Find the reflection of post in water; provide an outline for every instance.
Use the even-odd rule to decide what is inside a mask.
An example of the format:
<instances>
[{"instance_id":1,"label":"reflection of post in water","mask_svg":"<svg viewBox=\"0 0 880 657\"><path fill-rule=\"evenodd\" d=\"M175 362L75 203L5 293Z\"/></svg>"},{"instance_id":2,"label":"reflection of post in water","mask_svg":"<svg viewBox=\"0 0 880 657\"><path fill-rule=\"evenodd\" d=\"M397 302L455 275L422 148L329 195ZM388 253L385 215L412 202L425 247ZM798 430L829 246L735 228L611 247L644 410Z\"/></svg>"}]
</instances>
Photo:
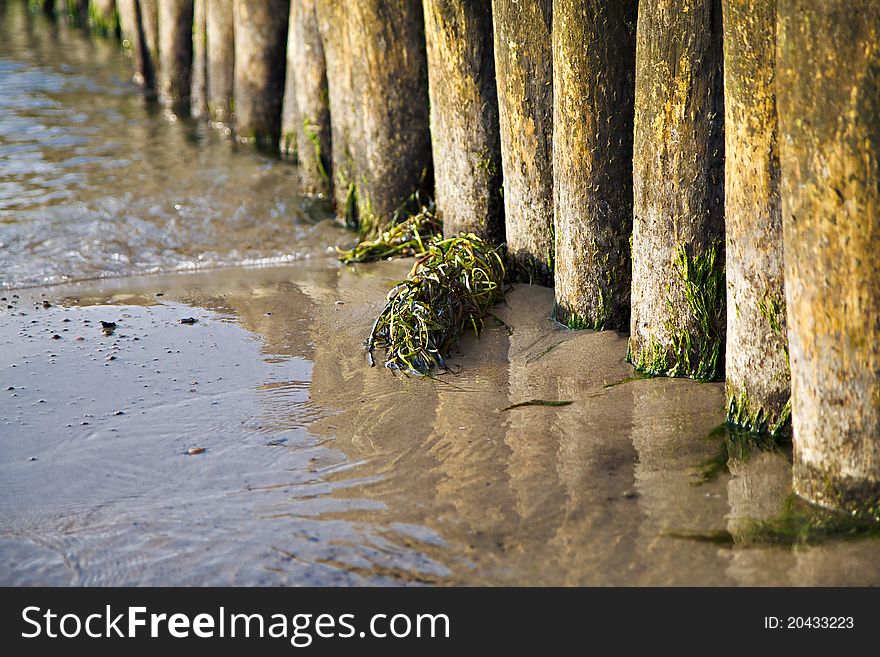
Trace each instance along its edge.
<instances>
[{"instance_id":1,"label":"reflection of post in water","mask_svg":"<svg viewBox=\"0 0 880 657\"><path fill-rule=\"evenodd\" d=\"M501 425L505 418L496 411L508 405L504 392L507 377L506 358L508 347L507 331L496 328L490 319L478 341L468 336L461 350L468 355L457 375L444 375L436 386L437 410L432 434L426 446L437 461L436 468L440 476L437 486L437 505L444 519L465 529L467 540L478 549L469 558L480 559L482 550L508 550L508 536L517 524L507 470L504 466L510 456Z\"/></svg>"},{"instance_id":2,"label":"reflection of post in water","mask_svg":"<svg viewBox=\"0 0 880 657\"><path fill-rule=\"evenodd\" d=\"M787 456L781 452L761 451L756 449L739 458L728 459L728 466L731 475L727 487L729 509L727 529L735 540L747 532L754 522L771 519L779 514L787 496L791 494L791 467ZM726 571L739 585L762 585L768 583L766 574L760 571L767 557L767 550L756 545L745 548L732 550L732 557ZM770 546L776 557L782 556L778 547ZM779 584L794 583L786 581L784 575ZM777 561L775 569L780 569Z\"/></svg>"},{"instance_id":3,"label":"reflection of post in water","mask_svg":"<svg viewBox=\"0 0 880 657\"><path fill-rule=\"evenodd\" d=\"M614 582L632 581L626 569L631 569L637 549L642 513L634 497L634 465L637 455L630 436L632 421L632 396L624 386L613 387L602 393L584 394L583 376L579 374L582 360L571 362L570 369L556 379L558 399L580 399L577 405L561 408L552 429L558 444L555 473L564 491L561 514L549 543L563 574L572 573L559 583L584 585L589 584L602 585Z\"/></svg>"},{"instance_id":4,"label":"reflection of post in water","mask_svg":"<svg viewBox=\"0 0 880 657\"><path fill-rule=\"evenodd\" d=\"M557 437L551 428L560 413L567 409L542 406L526 406L504 412L505 433L504 440L509 450L507 470L513 499L513 507L520 527L528 527L531 534L530 540L546 541L552 537L560 520L559 516L563 511L564 489L557 475ZM535 304L543 310L538 325L519 322L509 336L507 396L511 405L535 399L555 400L557 392L555 377L546 376L536 359L544 343L542 338L546 328L546 304ZM514 305L514 310L523 310Z\"/></svg>"},{"instance_id":5,"label":"reflection of post in water","mask_svg":"<svg viewBox=\"0 0 880 657\"><path fill-rule=\"evenodd\" d=\"M656 578L644 584L663 584L664 573L689 572L702 584L724 583L718 571L715 545L666 536L667 532L693 532L718 530L717 524L727 511L722 478L695 486L695 468L717 454L718 442L707 438L714 428L723 421L723 386L675 379L650 379L627 384L633 396L633 417L632 440L638 456L635 475L639 506L645 517L640 530L645 570Z\"/></svg>"}]
</instances>

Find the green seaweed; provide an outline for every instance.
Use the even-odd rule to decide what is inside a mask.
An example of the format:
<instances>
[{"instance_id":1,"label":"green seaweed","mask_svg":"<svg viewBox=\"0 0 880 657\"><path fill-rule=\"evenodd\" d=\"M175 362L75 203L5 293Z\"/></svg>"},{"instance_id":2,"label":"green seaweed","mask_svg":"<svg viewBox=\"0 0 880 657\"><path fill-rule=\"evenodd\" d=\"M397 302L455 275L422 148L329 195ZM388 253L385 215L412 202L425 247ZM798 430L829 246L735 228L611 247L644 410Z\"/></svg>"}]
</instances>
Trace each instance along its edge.
<instances>
[{"instance_id":1,"label":"green seaweed","mask_svg":"<svg viewBox=\"0 0 880 657\"><path fill-rule=\"evenodd\" d=\"M88 8L88 23L93 32L103 37L118 37L120 30L120 25L118 12L115 5L109 16L105 16L98 8L95 3L90 2Z\"/></svg>"},{"instance_id":2,"label":"green seaweed","mask_svg":"<svg viewBox=\"0 0 880 657\"><path fill-rule=\"evenodd\" d=\"M725 275L720 242L714 242L702 254L690 256L684 243L677 246L672 265L679 282L694 325L693 330L680 328L673 319L676 315L675 304L671 295L666 299L669 315L664 327L668 336L668 344L663 344L652 336L647 343L639 352L638 359L633 363L631 351L628 359L638 370L653 376L686 377L701 380L714 380L720 375L723 365L724 342L723 337L725 293Z\"/></svg>"},{"instance_id":3,"label":"green seaweed","mask_svg":"<svg viewBox=\"0 0 880 657\"><path fill-rule=\"evenodd\" d=\"M745 388L736 391L728 383L726 387L727 409L727 424L749 432L774 436L778 435L788 427L791 415L791 402L790 397L778 413L772 413L763 406L754 404Z\"/></svg>"},{"instance_id":4,"label":"green seaweed","mask_svg":"<svg viewBox=\"0 0 880 657\"><path fill-rule=\"evenodd\" d=\"M614 382L603 385L603 389L607 389L632 382L652 378L651 376L641 372L637 372L633 375Z\"/></svg>"},{"instance_id":5,"label":"green seaweed","mask_svg":"<svg viewBox=\"0 0 880 657\"><path fill-rule=\"evenodd\" d=\"M562 407L570 405L574 402L573 401L565 400L553 400L534 399L526 401L513 404L500 410L503 412L524 407L534 406L555 407Z\"/></svg>"},{"instance_id":6,"label":"green seaweed","mask_svg":"<svg viewBox=\"0 0 880 657\"><path fill-rule=\"evenodd\" d=\"M432 205L399 223L392 225L374 239L360 242L353 249L341 250L337 247L338 259L347 264L366 262L393 257L406 257L424 253L430 244L433 237L442 233L442 225L435 215Z\"/></svg>"},{"instance_id":7,"label":"green seaweed","mask_svg":"<svg viewBox=\"0 0 880 657\"><path fill-rule=\"evenodd\" d=\"M445 239L433 238L426 252L415 263L406 280L398 282L388 294L387 301L373 325L367 343L369 359L373 366L373 353L376 347L385 351L384 366L397 371L428 375L434 368L445 368L445 359L467 329L472 328L478 336L490 307L503 300L505 273L502 247L495 247L472 234Z\"/></svg>"},{"instance_id":8,"label":"green seaweed","mask_svg":"<svg viewBox=\"0 0 880 657\"><path fill-rule=\"evenodd\" d=\"M323 181L329 185L330 181L330 176L325 165L322 150L320 134L321 129L320 125L313 121L309 117L305 117L303 124L303 128L305 136L312 145L314 151L313 155L315 165Z\"/></svg>"}]
</instances>

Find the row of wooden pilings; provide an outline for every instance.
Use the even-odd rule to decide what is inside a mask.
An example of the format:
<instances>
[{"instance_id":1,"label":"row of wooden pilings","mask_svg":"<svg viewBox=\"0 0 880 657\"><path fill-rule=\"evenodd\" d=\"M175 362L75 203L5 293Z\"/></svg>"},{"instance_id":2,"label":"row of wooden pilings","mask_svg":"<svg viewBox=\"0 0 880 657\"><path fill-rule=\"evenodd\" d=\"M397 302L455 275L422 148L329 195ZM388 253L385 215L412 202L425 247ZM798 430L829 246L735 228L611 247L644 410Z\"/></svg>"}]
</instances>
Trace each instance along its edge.
<instances>
[{"instance_id":1,"label":"row of wooden pilings","mask_svg":"<svg viewBox=\"0 0 880 657\"><path fill-rule=\"evenodd\" d=\"M813 502L854 510L877 504L880 487L880 141L880 0L213 0L116 0L122 36L132 55L137 82L154 90L172 112L201 118L298 161L304 190L329 196L349 223L367 234L419 189L433 193L447 233L470 231L496 242L505 241L518 279L555 286L555 318L572 328L629 330L631 363L646 373L711 379L725 371L729 421L758 431L775 431L793 419L795 489ZM95 16L113 2L92 2Z\"/></svg>"}]
</instances>

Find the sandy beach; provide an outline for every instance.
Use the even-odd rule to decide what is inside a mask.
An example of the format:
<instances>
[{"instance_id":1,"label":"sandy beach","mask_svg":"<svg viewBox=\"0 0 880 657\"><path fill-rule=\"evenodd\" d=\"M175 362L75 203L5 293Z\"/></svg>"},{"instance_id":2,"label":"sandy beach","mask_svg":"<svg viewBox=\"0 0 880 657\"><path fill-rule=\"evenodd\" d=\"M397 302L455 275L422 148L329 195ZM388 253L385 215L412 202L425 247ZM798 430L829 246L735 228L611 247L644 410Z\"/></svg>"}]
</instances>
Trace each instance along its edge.
<instances>
[{"instance_id":1,"label":"sandy beach","mask_svg":"<svg viewBox=\"0 0 880 657\"><path fill-rule=\"evenodd\" d=\"M612 332L572 332L552 324L545 314L552 291L523 285L512 291L480 339L467 338L449 373L434 379L406 378L367 364L363 342L389 284L409 269L406 260L347 268L318 257L306 263L276 268L233 269L88 282L62 287L8 291L0 317L0 361L3 495L0 499L0 551L7 566L0 579L3 584L106 585L155 584L770 584L795 585L880 583L875 541L838 542L816 547L737 547L678 538L669 534L731 530L744 518L771 517L791 490L788 454L763 453L700 485L699 466L717 455L719 440L709 434L723 420L722 385L680 380L631 380L624 338ZM564 406L508 406L535 399L572 402ZM115 322L112 335L105 335L100 322Z\"/></svg>"}]
</instances>

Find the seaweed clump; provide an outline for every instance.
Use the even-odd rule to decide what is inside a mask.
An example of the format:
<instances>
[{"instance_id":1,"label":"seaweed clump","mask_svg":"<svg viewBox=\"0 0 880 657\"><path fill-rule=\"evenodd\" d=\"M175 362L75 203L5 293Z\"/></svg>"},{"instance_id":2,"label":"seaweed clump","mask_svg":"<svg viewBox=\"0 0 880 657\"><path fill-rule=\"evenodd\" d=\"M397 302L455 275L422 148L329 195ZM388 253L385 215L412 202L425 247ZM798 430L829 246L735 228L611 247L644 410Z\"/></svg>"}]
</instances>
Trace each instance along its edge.
<instances>
[{"instance_id":1,"label":"seaweed clump","mask_svg":"<svg viewBox=\"0 0 880 657\"><path fill-rule=\"evenodd\" d=\"M434 213L433 207L429 206L400 222L389 225L374 239L362 241L350 250L341 250L337 248L339 260L347 264L365 262L394 257L406 257L424 253L434 237L442 232L442 224Z\"/></svg>"},{"instance_id":2,"label":"seaweed clump","mask_svg":"<svg viewBox=\"0 0 880 657\"><path fill-rule=\"evenodd\" d=\"M388 294L387 301L373 326L367 343L370 363L374 365L373 352L377 347L385 351L384 367L402 372L426 375L436 368L445 368L445 358L470 327L478 336L489 308L504 299L505 268L502 247L493 246L472 233L446 239L434 238L427 246L427 250L415 263L406 280L398 282Z\"/></svg>"}]
</instances>

